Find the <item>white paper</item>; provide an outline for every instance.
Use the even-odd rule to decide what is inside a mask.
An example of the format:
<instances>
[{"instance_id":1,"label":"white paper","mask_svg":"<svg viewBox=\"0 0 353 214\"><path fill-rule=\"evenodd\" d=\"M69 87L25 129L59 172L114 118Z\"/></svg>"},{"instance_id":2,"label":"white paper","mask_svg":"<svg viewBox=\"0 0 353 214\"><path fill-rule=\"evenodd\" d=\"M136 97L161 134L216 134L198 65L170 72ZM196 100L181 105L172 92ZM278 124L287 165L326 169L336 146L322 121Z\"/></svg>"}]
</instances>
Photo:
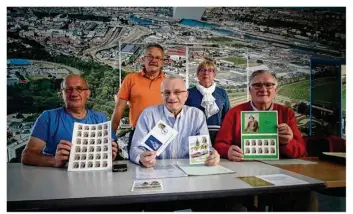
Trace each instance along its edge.
<instances>
[{"instance_id":1,"label":"white paper","mask_svg":"<svg viewBox=\"0 0 353 214\"><path fill-rule=\"evenodd\" d=\"M178 161L178 166L179 166L181 170L183 170L186 174L191 175L198 175L196 176L209 175L222 174L235 173L235 172L229 169L219 165L213 166L195 165L186 164L180 163Z\"/></svg>"},{"instance_id":2,"label":"white paper","mask_svg":"<svg viewBox=\"0 0 353 214\"><path fill-rule=\"evenodd\" d=\"M297 185L300 184L307 184L308 182L283 174L274 174L270 175L267 175L255 176L269 182L277 186Z\"/></svg>"},{"instance_id":3,"label":"white paper","mask_svg":"<svg viewBox=\"0 0 353 214\"><path fill-rule=\"evenodd\" d=\"M333 156L337 157L346 158L346 153L334 152L323 152L324 155Z\"/></svg>"},{"instance_id":4,"label":"white paper","mask_svg":"<svg viewBox=\"0 0 353 214\"><path fill-rule=\"evenodd\" d=\"M189 136L189 163L192 164L204 164L206 161L209 155L209 151L210 143L209 135L201 135L197 136Z\"/></svg>"},{"instance_id":5,"label":"white paper","mask_svg":"<svg viewBox=\"0 0 353 214\"><path fill-rule=\"evenodd\" d=\"M86 124L74 122L74 127L71 144L72 143L69 160L68 171L88 171L95 170L112 169L112 150L111 127L111 123L109 120L108 122L97 124Z\"/></svg>"},{"instance_id":6,"label":"white paper","mask_svg":"<svg viewBox=\"0 0 353 214\"><path fill-rule=\"evenodd\" d=\"M157 191L163 191L163 188L161 180L135 180L132 186L131 192L132 191L140 192Z\"/></svg>"},{"instance_id":7,"label":"white paper","mask_svg":"<svg viewBox=\"0 0 353 214\"><path fill-rule=\"evenodd\" d=\"M140 180L141 179L150 179L163 178L182 177L186 177L187 175L180 169L174 165L156 165L152 168L136 167L136 179Z\"/></svg>"},{"instance_id":8,"label":"white paper","mask_svg":"<svg viewBox=\"0 0 353 214\"><path fill-rule=\"evenodd\" d=\"M151 151L156 151L158 156L161 154L171 141L175 138L178 133L178 132L161 120L157 122L157 123L154 127L142 140L142 145L146 148Z\"/></svg>"},{"instance_id":9,"label":"white paper","mask_svg":"<svg viewBox=\"0 0 353 214\"><path fill-rule=\"evenodd\" d=\"M317 162L310 161L298 159L282 159L278 160L261 160L261 162L272 165L295 165L300 164L298 165L307 164L317 164Z\"/></svg>"}]
</instances>

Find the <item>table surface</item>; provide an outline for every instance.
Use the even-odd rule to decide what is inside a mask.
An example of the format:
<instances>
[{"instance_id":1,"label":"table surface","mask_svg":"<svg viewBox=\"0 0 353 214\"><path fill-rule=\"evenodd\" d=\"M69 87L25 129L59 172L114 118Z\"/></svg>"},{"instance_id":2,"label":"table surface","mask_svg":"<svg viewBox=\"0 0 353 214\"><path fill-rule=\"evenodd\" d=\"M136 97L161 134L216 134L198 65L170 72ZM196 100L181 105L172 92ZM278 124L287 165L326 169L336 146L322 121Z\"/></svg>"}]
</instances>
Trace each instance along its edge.
<instances>
[{"instance_id":1,"label":"table surface","mask_svg":"<svg viewBox=\"0 0 353 214\"><path fill-rule=\"evenodd\" d=\"M131 191L132 185L136 177L135 173L137 165L127 161L120 161L117 163L126 163L128 166L128 172L95 171L83 172L68 172L67 169L46 167L27 166L16 163L11 163L7 164L7 195L8 205L26 204L26 206L37 207L64 206L70 204L81 206L88 203L92 205L109 204L122 204L156 202L170 200L186 200L216 197L252 195L261 194L271 192L283 192L304 189L325 188L325 183L319 180L304 176L291 172L266 164L259 162L232 162L222 159L220 165L235 171L237 173L231 174L214 175L204 176L193 176L174 178L168 178L162 179L163 191L159 192L148 192L144 193ZM248 176L277 174L282 173L308 182L308 184L300 185L261 187L253 187L246 183L235 177L242 176ZM170 164L175 164L177 160L158 160L157 164L161 165Z\"/></svg>"},{"instance_id":2,"label":"table surface","mask_svg":"<svg viewBox=\"0 0 353 214\"><path fill-rule=\"evenodd\" d=\"M346 187L346 169L345 165L328 161L321 160L316 157L309 157L302 159L315 162L318 164L296 165L272 165L280 168L303 175L307 176L324 181L327 188L335 188Z\"/></svg>"}]
</instances>

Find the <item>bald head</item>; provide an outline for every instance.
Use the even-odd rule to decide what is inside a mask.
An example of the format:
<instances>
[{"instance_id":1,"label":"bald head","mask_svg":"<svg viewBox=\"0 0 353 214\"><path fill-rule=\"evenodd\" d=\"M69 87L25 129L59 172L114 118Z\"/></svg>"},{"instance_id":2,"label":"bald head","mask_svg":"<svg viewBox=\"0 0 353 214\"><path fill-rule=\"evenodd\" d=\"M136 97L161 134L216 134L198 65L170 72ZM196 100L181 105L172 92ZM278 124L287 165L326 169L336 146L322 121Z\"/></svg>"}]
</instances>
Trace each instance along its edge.
<instances>
[{"instance_id":1,"label":"bald head","mask_svg":"<svg viewBox=\"0 0 353 214\"><path fill-rule=\"evenodd\" d=\"M80 79L82 82L83 80L83 82L82 86L86 88L88 88L88 84L86 80L81 76L77 74L70 74L66 76L65 77L62 82L61 87L61 89L64 89L66 86L66 82L70 80L68 79Z\"/></svg>"},{"instance_id":2,"label":"bald head","mask_svg":"<svg viewBox=\"0 0 353 214\"><path fill-rule=\"evenodd\" d=\"M166 85L170 84L171 81L176 81L181 84L183 90L186 90L186 85L182 77L178 75L170 75L165 78L161 84L161 91L163 92L166 87Z\"/></svg>"},{"instance_id":3,"label":"bald head","mask_svg":"<svg viewBox=\"0 0 353 214\"><path fill-rule=\"evenodd\" d=\"M62 90L63 99L66 105L66 108L72 111L78 111L84 109L85 109L86 102L91 93L88 87L87 81L82 77L79 75L75 74L71 74L67 76L66 76L63 81L61 86Z\"/></svg>"},{"instance_id":4,"label":"bald head","mask_svg":"<svg viewBox=\"0 0 353 214\"><path fill-rule=\"evenodd\" d=\"M186 101L188 96L188 92L184 81L181 76L176 76L172 75L174 76L169 76L164 79L161 85L161 90L163 94L163 101L167 109L176 116L180 113Z\"/></svg>"}]
</instances>

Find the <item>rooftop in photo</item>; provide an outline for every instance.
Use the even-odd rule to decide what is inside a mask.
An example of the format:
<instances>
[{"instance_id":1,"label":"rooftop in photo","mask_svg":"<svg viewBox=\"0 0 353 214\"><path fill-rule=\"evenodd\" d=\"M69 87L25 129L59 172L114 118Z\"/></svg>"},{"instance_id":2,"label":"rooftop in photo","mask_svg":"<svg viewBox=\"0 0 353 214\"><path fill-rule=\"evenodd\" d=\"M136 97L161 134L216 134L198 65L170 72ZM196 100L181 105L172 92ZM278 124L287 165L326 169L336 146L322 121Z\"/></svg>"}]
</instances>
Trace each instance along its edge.
<instances>
[{"instance_id":1,"label":"rooftop in photo","mask_svg":"<svg viewBox=\"0 0 353 214\"><path fill-rule=\"evenodd\" d=\"M29 65L31 64L29 60L23 59L9 59L7 62L7 64L14 65Z\"/></svg>"}]
</instances>

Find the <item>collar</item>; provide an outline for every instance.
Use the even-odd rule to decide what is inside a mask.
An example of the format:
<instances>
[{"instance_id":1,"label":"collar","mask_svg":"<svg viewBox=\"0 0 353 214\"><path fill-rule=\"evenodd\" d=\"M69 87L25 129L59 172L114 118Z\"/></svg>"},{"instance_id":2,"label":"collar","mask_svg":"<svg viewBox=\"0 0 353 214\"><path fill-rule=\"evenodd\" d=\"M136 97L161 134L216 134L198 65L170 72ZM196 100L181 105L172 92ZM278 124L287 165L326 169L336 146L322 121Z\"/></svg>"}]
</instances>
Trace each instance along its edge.
<instances>
[{"instance_id":1,"label":"collar","mask_svg":"<svg viewBox=\"0 0 353 214\"><path fill-rule=\"evenodd\" d=\"M253 103L254 102L250 101L251 106L254 111L262 111L257 109L256 108ZM273 109L274 104L272 101L270 108L266 110L263 111L272 111Z\"/></svg>"},{"instance_id":2,"label":"collar","mask_svg":"<svg viewBox=\"0 0 353 214\"><path fill-rule=\"evenodd\" d=\"M147 78L151 80L146 74L145 70L143 68L140 72L140 73L142 76ZM155 79L161 78L166 76L165 75L162 69L159 74Z\"/></svg>"},{"instance_id":3,"label":"collar","mask_svg":"<svg viewBox=\"0 0 353 214\"><path fill-rule=\"evenodd\" d=\"M173 114L167 109L165 105L163 105L164 113L167 118L170 117L171 117L175 118L174 114ZM182 117L184 114L184 110L185 106L184 105L181 111L177 116L176 118Z\"/></svg>"},{"instance_id":4,"label":"collar","mask_svg":"<svg viewBox=\"0 0 353 214\"><path fill-rule=\"evenodd\" d=\"M67 110L67 107L63 107L65 113L70 116L70 117L75 119L76 120L84 120L87 116L89 112L88 113L88 109L85 108L85 112L86 110L85 115L85 116L81 118L78 118L76 117L71 113Z\"/></svg>"}]
</instances>

